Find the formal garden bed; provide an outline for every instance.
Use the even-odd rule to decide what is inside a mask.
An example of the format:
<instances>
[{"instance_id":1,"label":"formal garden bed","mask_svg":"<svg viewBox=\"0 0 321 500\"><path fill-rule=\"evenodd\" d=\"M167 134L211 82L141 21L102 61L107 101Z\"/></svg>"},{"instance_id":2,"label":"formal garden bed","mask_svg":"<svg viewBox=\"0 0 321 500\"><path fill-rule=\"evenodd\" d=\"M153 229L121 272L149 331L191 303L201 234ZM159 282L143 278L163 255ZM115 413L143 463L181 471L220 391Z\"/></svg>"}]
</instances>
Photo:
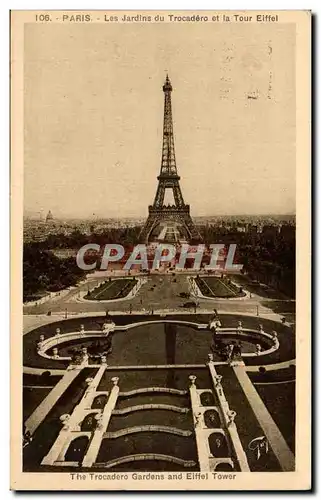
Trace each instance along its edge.
<instances>
[{"instance_id":1,"label":"formal garden bed","mask_svg":"<svg viewBox=\"0 0 321 500\"><path fill-rule=\"evenodd\" d=\"M92 290L87 293L84 297L87 300L96 300L100 301L105 300L112 300L126 298L133 289L138 283L138 280L135 278L121 278L119 279L109 280L102 283L98 286Z\"/></svg>"},{"instance_id":2,"label":"formal garden bed","mask_svg":"<svg viewBox=\"0 0 321 500\"><path fill-rule=\"evenodd\" d=\"M199 277L199 276L193 279L203 296L211 298L227 298L244 297L246 294L241 287L236 285L227 277Z\"/></svg>"}]
</instances>

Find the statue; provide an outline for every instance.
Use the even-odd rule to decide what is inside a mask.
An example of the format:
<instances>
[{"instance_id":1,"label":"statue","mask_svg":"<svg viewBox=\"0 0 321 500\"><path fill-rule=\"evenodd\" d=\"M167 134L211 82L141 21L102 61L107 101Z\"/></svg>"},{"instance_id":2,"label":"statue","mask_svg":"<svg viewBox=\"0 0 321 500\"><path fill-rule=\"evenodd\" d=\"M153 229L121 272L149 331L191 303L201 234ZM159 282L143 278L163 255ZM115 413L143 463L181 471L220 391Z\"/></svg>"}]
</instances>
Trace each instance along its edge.
<instances>
[{"instance_id":1,"label":"statue","mask_svg":"<svg viewBox=\"0 0 321 500\"><path fill-rule=\"evenodd\" d=\"M82 359L82 363L87 364L88 364L89 357L87 349L87 347L82 347L81 350Z\"/></svg>"},{"instance_id":2,"label":"statue","mask_svg":"<svg viewBox=\"0 0 321 500\"><path fill-rule=\"evenodd\" d=\"M70 415L68 414L64 414L60 416L60 421L61 421L63 425L63 429L65 430L69 430L70 424L69 426Z\"/></svg>"},{"instance_id":3,"label":"statue","mask_svg":"<svg viewBox=\"0 0 321 500\"><path fill-rule=\"evenodd\" d=\"M216 387L220 387L221 386L222 376L223 375L218 375L218 373L215 377L215 385Z\"/></svg>"},{"instance_id":4,"label":"statue","mask_svg":"<svg viewBox=\"0 0 321 500\"><path fill-rule=\"evenodd\" d=\"M233 424L236 416L237 415L235 411L231 410L230 409L227 415L228 417L228 425L229 425Z\"/></svg>"},{"instance_id":5,"label":"statue","mask_svg":"<svg viewBox=\"0 0 321 500\"><path fill-rule=\"evenodd\" d=\"M53 349L53 357L54 359L58 359L59 358L58 349L59 348L55 347Z\"/></svg>"}]
</instances>

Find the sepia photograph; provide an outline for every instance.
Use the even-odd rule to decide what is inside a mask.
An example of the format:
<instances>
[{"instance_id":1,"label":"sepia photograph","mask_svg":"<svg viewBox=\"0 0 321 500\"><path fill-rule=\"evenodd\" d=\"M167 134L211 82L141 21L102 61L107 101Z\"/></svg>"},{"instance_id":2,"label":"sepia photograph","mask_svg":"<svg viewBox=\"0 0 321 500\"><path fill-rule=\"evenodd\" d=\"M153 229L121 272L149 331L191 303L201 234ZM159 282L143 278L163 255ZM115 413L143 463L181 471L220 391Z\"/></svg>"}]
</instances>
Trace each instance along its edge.
<instances>
[{"instance_id":1,"label":"sepia photograph","mask_svg":"<svg viewBox=\"0 0 321 500\"><path fill-rule=\"evenodd\" d=\"M234 490L310 489L310 312L309 237L310 185L309 147L310 11L172 11L27 11L11 12L12 109L12 361L12 489Z\"/></svg>"}]
</instances>

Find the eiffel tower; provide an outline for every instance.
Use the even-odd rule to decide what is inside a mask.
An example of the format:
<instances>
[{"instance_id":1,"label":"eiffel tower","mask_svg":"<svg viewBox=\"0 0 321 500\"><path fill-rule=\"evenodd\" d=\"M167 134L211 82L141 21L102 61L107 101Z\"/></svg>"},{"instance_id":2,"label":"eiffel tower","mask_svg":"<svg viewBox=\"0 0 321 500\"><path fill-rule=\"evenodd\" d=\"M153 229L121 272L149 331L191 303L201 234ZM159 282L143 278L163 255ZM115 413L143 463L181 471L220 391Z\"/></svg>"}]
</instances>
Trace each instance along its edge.
<instances>
[{"instance_id":1,"label":"eiffel tower","mask_svg":"<svg viewBox=\"0 0 321 500\"><path fill-rule=\"evenodd\" d=\"M152 238L156 228L163 226L163 230L157 238L159 240L178 241L177 234L183 239L187 241L202 240L194 224L190 215L190 206L185 204L179 183L180 177L177 172L174 144L171 98L172 86L169 78L167 74L163 88L164 98L163 146L162 149L162 157L160 175L157 177L158 181L158 185L153 205L148 206L149 215L140 235L140 240L147 242ZM164 202L166 189L172 190L174 204L165 206ZM173 233L165 229L169 227ZM171 235L166 238L168 231Z\"/></svg>"}]
</instances>

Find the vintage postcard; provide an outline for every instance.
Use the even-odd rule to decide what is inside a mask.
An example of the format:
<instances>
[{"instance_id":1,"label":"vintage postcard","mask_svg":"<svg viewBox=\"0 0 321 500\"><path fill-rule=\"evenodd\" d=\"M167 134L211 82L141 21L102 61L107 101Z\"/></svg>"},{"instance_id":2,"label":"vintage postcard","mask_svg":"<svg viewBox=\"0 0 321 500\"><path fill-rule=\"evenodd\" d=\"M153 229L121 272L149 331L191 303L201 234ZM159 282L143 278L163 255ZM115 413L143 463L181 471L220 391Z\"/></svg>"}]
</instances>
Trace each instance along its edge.
<instances>
[{"instance_id":1,"label":"vintage postcard","mask_svg":"<svg viewBox=\"0 0 321 500\"><path fill-rule=\"evenodd\" d=\"M310 213L310 105L311 11L61 11L11 11L11 215L11 305L11 488L17 490L307 490L311 488Z\"/></svg>"}]
</instances>

